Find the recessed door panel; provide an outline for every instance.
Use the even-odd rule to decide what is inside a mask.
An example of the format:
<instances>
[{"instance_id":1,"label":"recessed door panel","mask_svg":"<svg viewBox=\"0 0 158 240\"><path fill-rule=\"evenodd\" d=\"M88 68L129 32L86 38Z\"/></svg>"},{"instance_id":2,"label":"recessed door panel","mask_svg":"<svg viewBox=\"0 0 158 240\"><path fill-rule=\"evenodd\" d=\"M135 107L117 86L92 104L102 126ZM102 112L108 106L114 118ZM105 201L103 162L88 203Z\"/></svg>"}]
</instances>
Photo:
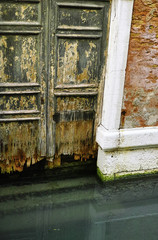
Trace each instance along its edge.
<instances>
[{"instance_id":1,"label":"recessed door panel","mask_svg":"<svg viewBox=\"0 0 158 240\"><path fill-rule=\"evenodd\" d=\"M57 23L58 29L74 29L82 30L86 29L89 30L101 30L102 28L103 12L104 8L104 4L98 2L96 5L96 1L92 3L86 3L86 1L84 1L84 3L80 1L81 2L65 2L59 3L57 2L58 9L57 10Z\"/></svg>"},{"instance_id":2,"label":"recessed door panel","mask_svg":"<svg viewBox=\"0 0 158 240\"><path fill-rule=\"evenodd\" d=\"M58 37L57 50L57 85L66 84L81 84L98 83L98 75L99 63L100 43L100 39L97 39L89 38L89 36L76 36L72 34L73 35L68 35L64 37ZM65 38L68 37L70 38Z\"/></svg>"}]
</instances>

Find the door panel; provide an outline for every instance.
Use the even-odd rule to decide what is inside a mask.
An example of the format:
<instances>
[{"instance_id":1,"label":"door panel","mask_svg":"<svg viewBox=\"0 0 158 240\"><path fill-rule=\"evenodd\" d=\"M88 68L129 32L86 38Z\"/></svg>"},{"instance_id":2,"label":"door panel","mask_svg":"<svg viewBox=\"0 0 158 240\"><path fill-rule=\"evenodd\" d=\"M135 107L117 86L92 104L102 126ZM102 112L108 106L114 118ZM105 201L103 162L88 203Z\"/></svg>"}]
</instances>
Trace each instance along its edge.
<instances>
[{"instance_id":1,"label":"door panel","mask_svg":"<svg viewBox=\"0 0 158 240\"><path fill-rule=\"evenodd\" d=\"M18 24L21 22L24 24L28 23L30 24L37 23L37 24L39 23L40 13L40 7L37 0L33 1L17 1L19 2L12 0L14 1L6 1L2 0L0 3L0 12L1 10L0 19L1 23L6 24L8 23L9 25L14 22L14 24Z\"/></svg>"},{"instance_id":2,"label":"door panel","mask_svg":"<svg viewBox=\"0 0 158 240\"><path fill-rule=\"evenodd\" d=\"M0 50L1 48L1 56L3 60L1 63L1 76L0 83L13 83L17 82L17 83L21 82L26 83L35 83L39 82L38 70L38 63L39 59L38 52L38 45L39 39L38 35L32 34L26 35L19 33L15 33L14 35L12 34L1 35L0 39L1 43Z\"/></svg>"},{"instance_id":3,"label":"door panel","mask_svg":"<svg viewBox=\"0 0 158 240\"><path fill-rule=\"evenodd\" d=\"M103 4L99 2L96 4L97 0L93 3L92 3L84 1L76 2L78 1L74 2L64 2L56 3L57 5L57 28L60 29L65 29L84 30L101 30L102 28L103 12L104 6Z\"/></svg>"},{"instance_id":4,"label":"door panel","mask_svg":"<svg viewBox=\"0 0 158 240\"><path fill-rule=\"evenodd\" d=\"M99 39L91 38L89 38L94 36L79 35L79 36L74 34L70 35L65 35L65 37L58 34L57 49L57 81L56 85L73 84L97 84L98 82L99 55L100 51L100 41Z\"/></svg>"}]
</instances>

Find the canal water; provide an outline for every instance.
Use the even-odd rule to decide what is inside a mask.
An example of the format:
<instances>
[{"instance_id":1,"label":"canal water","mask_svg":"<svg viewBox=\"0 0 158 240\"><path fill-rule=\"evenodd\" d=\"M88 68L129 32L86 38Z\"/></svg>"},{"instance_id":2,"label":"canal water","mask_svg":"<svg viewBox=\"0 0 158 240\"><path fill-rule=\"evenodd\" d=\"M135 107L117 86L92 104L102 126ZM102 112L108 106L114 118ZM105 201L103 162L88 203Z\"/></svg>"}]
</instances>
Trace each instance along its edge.
<instances>
[{"instance_id":1,"label":"canal water","mask_svg":"<svg viewBox=\"0 0 158 240\"><path fill-rule=\"evenodd\" d=\"M145 178L145 179L103 184L99 181L95 175L87 175L78 177L47 180L23 182L10 183L0 185L0 239L3 240L139 240L158 240L158 178Z\"/></svg>"}]
</instances>

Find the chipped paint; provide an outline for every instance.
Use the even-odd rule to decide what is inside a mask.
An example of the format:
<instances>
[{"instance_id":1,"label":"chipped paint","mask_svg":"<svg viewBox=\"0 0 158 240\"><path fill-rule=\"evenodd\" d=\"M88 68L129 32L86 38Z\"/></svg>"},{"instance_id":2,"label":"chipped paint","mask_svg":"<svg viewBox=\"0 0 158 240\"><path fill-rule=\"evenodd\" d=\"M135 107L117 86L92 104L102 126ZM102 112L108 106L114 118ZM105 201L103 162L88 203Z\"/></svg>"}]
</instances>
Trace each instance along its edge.
<instances>
[{"instance_id":1,"label":"chipped paint","mask_svg":"<svg viewBox=\"0 0 158 240\"><path fill-rule=\"evenodd\" d=\"M83 110L85 111L96 110L96 97L89 97L83 96L85 97L58 97L57 100L57 105L56 112L69 111L79 111Z\"/></svg>"},{"instance_id":2,"label":"chipped paint","mask_svg":"<svg viewBox=\"0 0 158 240\"><path fill-rule=\"evenodd\" d=\"M62 26L68 27L72 27L70 28L77 27L88 27L90 26L96 28L102 28L102 21L103 13L103 9L97 9L83 8L77 7L79 8L70 7L72 8L60 6L59 8L58 19L58 23L60 27L64 27Z\"/></svg>"},{"instance_id":3,"label":"chipped paint","mask_svg":"<svg viewBox=\"0 0 158 240\"><path fill-rule=\"evenodd\" d=\"M1 11L0 12L1 33L0 40L0 168L2 173L9 173L15 171L22 171L24 167L28 167L32 164L34 164L41 159L40 138L40 133L43 132L43 127L40 121L40 108L39 95L40 91L39 86L34 84L38 82L39 62L39 35L34 33L34 31L30 32L31 24L36 24L40 18L39 7L40 2L27 2L13 1L9 2L1 1L0 6ZM39 126L42 129L39 131Z\"/></svg>"},{"instance_id":4,"label":"chipped paint","mask_svg":"<svg viewBox=\"0 0 158 240\"><path fill-rule=\"evenodd\" d=\"M82 24L86 24L90 17L94 18L92 19L97 19L98 15L98 11L96 10L88 9L84 9L81 14L81 18ZM100 23L98 18L98 22L97 22L99 26Z\"/></svg>"},{"instance_id":5,"label":"chipped paint","mask_svg":"<svg viewBox=\"0 0 158 240\"><path fill-rule=\"evenodd\" d=\"M93 121L91 120L87 121L82 120L82 121L65 122L61 122L56 125L56 156L59 156L63 154L66 155L75 155L75 160L86 160L90 158L95 158L97 154L97 147L94 143L93 138Z\"/></svg>"},{"instance_id":6,"label":"chipped paint","mask_svg":"<svg viewBox=\"0 0 158 240\"><path fill-rule=\"evenodd\" d=\"M7 59L4 53L5 51L6 53L7 45L7 37L5 36L1 36L0 39L0 82L3 81L7 80L9 77L9 75L5 73L5 68L7 65Z\"/></svg>"},{"instance_id":7,"label":"chipped paint","mask_svg":"<svg viewBox=\"0 0 158 240\"><path fill-rule=\"evenodd\" d=\"M58 82L59 84L64 83L70 83L75 82L76 77L77 67L78 56L77 47L78 43L76 42L70 43L66 41L64 44L65 49L64 56L59 58L58 65L58 75L57 73L58 78ZM58 55L60 54L59 52Z\"/></svg>"},{"instance_id":8,"label":"chipped paint","mask_svg":"<svg viewBox=\"0 0 158 240\"><path fill-rule=\"evenodd\" d=\"M13 122L11 123L1 123L0 126L1 135L0 136L0 165L1 171L2 173L7 172L9 173L13 171L22 171L25 164L28 167L38 161L38 149L37 151L38 143L38 122L34 123L21 123Z\"/></svg>"},{"instance_id":9,"label":"chipped paint","mask_svg":"<svg viewBox=\"0 0 158 240\"><path fill-rule=\"evenodd\" d=\"M87 97L85 92L85 94L83 97L79 96L70 96L68 97L64 96L56 98L56 103L54 119L56 123L55 132L55 151L54 166L59 166L62 161L62 155L69 156L73 156L74 160L85 161L90 158L96 158L97 154L97 145L95 142L95 133L94 124L95 113L97 109L97 96L91 96ZM88 89L88 84L98 84L99 81L98 76L99 72L98 65L99 61L100 41L97 39L83 39L76 38L76 39L72 38L59 38L57 46L58 46L57 56L57 77L56 86L64 86L68 85L73 87L66 91L70 93L74 90L73 86L80 86L77 90L80 95L82 88L80 89L81 84L87 84L87 89L90 93L93 90L89 87Z\"/></svg>"},{"instance_id":10,"label":"chipped paint","mask_svg":"<svg viewBox=\"0 0 158 240\"><path fill-rule=\"evenodd\" d=\"M10 2L2 2L4 3L0 3L0 22L7 22L11 21L18 22L37 22L38 20L39 11L38 8L38 4L36 3L23 3L19 2L10 4Z\"/></svg>"},{"instance_id":11,"label":"chipped paint","mask_svg":"<svg viewBox=\"0 0 158 240\"><path fill-rule=\"evenodd\" d=\"M37 45L36 39L35 39L32 37L28 37L28 39L27 40L23 39L22 46L21 63L21 72L24 74L26 74L27 81L30 82L36 82L36 78L37 74L36 70L37 58L37 50L36 43Z\"/></svg>"},{"instance_id":12,"label":"chipped paint","mask_svg":"<svg viewBox=\"0 0 158 240\"><path fill-rule=\"evenodd\" d=\"M99 59L98 55L99 47L99 41L97 40L73 40L75 39L68 40L64 39L60 39L59 41L58 48L58 58L57 79L57 83L60 84L70 84L93 83L97 83L98 81L98 67Z\"/></svg>"},{"instance_id":13,"label":"chipped paint","mask_svg":"<svg viewBox=\"0 0 158 240\"><path fill-rule=\"evenodd\" d=\"M69 156L73 157L74 161L85 161L91 158L96 158L97 152L97 145L95 141L96 118L98 118L97 101L99 106L98 95L98 84L103 81L102 74L102 66L105 62L105 58L101 55L101 49L105 50L105 45L102 40L102 35L105 29L103 18L107 18L104 10L103 3L94 5L89 3L72 6L67 5L63 2L56 4L56 0L51 1L52 7L48 7L48 1L34 1L12 1L8 3L4 1L0 3L0 22L3 23L3 32L0 37L0 69L1 73L0 83L1 87L0 91L0 167L2 172L22 171L25 166L30 166L45 157L52 162L52 166L60 166L62 163L62 157ZM50 12L48 18L48 8ZM75 34L72 30L77 30ZM109 2L104 4L108 6Z\"/></svg>"},{"instance_id":14,"label":"chipped paint","mask_svg":"<svg viewBox=\"0 0 158 240\"><path fill-rule=\"evenodd\" d=\"M4 111L15 110L33 110L31 109L37 110L38 108L38 101L37 96L31 95L26 96L20 95L22 96L18 95L20 96L0 96L0 109Z\"/></svg>"},{"instance_id":15,"label":"chipped paint","mask_svg":"<svg viewBox=\"0 0 158 240\"><path fill-rule=\"evenodd\" d=\"M20 81L27 82L37 82L38 55L37 48L38 41L37 36L31 35L33 36L21 35L11 35L9 34L5 36L1 34L0 39L0 82L22 82Z\"/></svg>"},{"instance_id":16,"label":"chipped paint","mask_svg":"<svg viewBox=\"0 0 158 240\"><path fill-rule=\"evenodd\" d=\"M152 126L158 126L158 100L157 102L158 94L158 31L157 25L158 19L158 5L157 1L151 0L136 0L134 5L133 20L132 19L131 33L129 49L125 85L124 97L122 110L121 123L121 128L143 127Z\"/></svg>"}]
</instances>

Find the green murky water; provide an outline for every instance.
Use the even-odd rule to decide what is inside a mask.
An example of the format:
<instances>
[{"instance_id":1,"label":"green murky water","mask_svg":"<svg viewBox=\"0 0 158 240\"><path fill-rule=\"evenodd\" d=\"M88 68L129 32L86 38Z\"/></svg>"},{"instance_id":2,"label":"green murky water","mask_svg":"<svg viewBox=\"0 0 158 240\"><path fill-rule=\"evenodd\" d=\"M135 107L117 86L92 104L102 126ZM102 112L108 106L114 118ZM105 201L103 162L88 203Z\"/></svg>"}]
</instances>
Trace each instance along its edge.
<instances>
[{"instance_id":1,"label":"green murky water","mask_svg":"<svg viewBox=\"0 0 158 240\"><path fill-rule=\"evenodd\" d=\"M90 240L153 240L158 240L158 179L156 178L114 183L115 184L102 185L95 176L88 176L69 179L43 181L41 182L9 185L4 184L0 186L0 239L3 240Z\"/></svg>"}]
</instances>

